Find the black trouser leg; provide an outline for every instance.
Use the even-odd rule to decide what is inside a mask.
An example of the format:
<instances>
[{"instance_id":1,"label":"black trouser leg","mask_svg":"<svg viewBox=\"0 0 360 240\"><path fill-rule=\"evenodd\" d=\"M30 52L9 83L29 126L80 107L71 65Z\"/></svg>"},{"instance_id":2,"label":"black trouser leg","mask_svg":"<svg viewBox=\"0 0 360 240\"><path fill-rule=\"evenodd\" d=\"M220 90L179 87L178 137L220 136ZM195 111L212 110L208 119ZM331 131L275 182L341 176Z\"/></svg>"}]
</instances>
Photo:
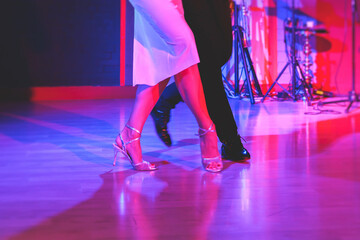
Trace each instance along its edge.
<instances>
[{"instance_id":1,"label":"black trouser leg","mask_svg":"<svg viewBox=\"0 0 360 240\"><path fill-rule=\"evenodd\" d=\"M222 74L220 66L212 66L206 62L201 62L199 65L199 69L201 78L203 85L206 102L209 114L216 127L217 134L219 139L222 143L228 142L238 138L237 126L229 103L224 88L222 80Z\"/></svg>"},{"instance_id":2,"label":"black trouser leg","mask_svg":"<svg viewBox=\"0 0 360 240\"><path fill-rule=\"evenodd\" d=\"M175 83L172 83L165 88L159 99L154 108L156 110L165 111L167 112L174 108L179 102L183 101L181 96L177 88Z\"/></svg>"}]
</instances>

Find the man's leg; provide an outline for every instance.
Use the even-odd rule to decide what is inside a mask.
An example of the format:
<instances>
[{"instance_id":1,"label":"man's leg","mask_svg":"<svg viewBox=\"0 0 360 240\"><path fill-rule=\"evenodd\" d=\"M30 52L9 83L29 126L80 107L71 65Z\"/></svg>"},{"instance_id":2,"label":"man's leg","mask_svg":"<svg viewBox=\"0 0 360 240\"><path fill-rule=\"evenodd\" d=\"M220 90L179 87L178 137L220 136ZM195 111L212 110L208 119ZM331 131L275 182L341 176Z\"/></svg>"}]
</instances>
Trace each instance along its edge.
<instances>
[{"instance_id":1,"label":"man's leg","mask_svg":"<svg viewBox=\"0 0 360 240\"><path fill-rule=\"evenodd\" d=\"M208 61L204 61L199 64L200 75L202 80L206 102L209 114L215 125L219 139L223 143L221 151L223 158L231 160L243 160L250 159L250 154L244 147L241 141L241 139L238 133L238 129L229 103L223 86L221 68L218 66L212 66Z\"/></svg>"},{"instance_id":2,"label":"man's leg","mask_svg":"<svg viewBox=\"0 0 360 240\"><path fill-rule=\"evenodd\" d=\"M167 125L170 120L170 110L174 108L180 101L183 101L181 96L174 82L166 87L155 106L151 112L151 116L154 120L156 131L159 137L164 143L165 145L170 146L172 145L172 141L167 129Z\"/></svg>"}]
</instances>

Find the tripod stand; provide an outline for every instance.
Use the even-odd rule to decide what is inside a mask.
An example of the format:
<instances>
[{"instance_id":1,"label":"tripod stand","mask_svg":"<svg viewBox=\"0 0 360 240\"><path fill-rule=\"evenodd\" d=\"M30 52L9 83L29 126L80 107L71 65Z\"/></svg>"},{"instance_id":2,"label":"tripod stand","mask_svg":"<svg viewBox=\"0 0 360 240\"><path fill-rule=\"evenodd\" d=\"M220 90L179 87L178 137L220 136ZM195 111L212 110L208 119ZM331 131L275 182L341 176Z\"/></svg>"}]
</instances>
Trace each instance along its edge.
<instances>
[{"instance_id":1,"label":"tripod stand","mask_svg":"<svg viewBox=\"0 0 360 240\"><path fill-rule=\"evenodd\" d=\"M245 43L244 43L243 39L245 39L243 28L240 27L239 31L238 29L238 34L240 34L241 43L240 44L241 54L243 62L242 61L243 67L243 69L245 72L246 79L250 79L245 81L244 82L239 92L240 95L243 91L245 95L249 95L252 104L256 103L255 102L254 99L254 95L253 90L259 97L263 97L262 91L260 87L256 73L251 59L249 50ZM254 89L252 88L250 74L252 77ZM246 74L246 71L248 71L248 74ZM250 71L247 70L250 69Z\"/></svg>"},{"instance_id":2,"label":"tripod stand","mask_svg":"<svg viewBox=\"0 0 360 240\"><path fill-rule=\"evenodd\" d=\"M291 27L292 35L292 44L291 46L290 57L287 63L283 68L276 79L271 86L262 99L261 101L262 103L276 84L277 84L295 101L299 99L299 93L302 87L304 96L308 104L311 105L312 96L311 93L311 89L309 85L305 80L305 78L298 61L296 58L296 51L295 34L296 30L295 25L295 13L294 0L292 0L292 29ZM290 70L291 74L291 92L290 92L277 82L278 81L287 68L291 66ZM298 86L298 79L301 82Z\"/></svg>"},{"instance_id":3,"label":"tripod stand","mask_svg":"<svg viewBox=\"0 0 360 240\"><path fill-rule=\"evenodd\" d=\"M240 6L234 2L234 21L233 30L234 38L233 42L234 48L234 64L235 86L235 95L239 95L242 90L246 87L246 92L249 96L251 104L255 103L250 74L252 75L254 88L255 88L255 93L262 97L263 96L253 65L250 55L249 50L245 43L245 38L244 29L240 26L238 24L239 10ZM239 72L239 50L240 50L242 65L245 74L245 78L244 83L240 91L239 88L240 79Z\"/></svg>"},{"instance_id":4,"label":"tripod stand","mask_svg":"<svg viewBox=\"0 0 360 240\"><path fill-rule=\"evenodd\" d=\"M359 96L356 92L355 87L355 35L355 20L357 9L357 7L356 0L351 0L352 12L352 89L349 93L348 99L344 100L332 101L319 103L319 105L329 104L336 103L345 102L349 102L349 104L345 111L347 114L354 102L359 102Z\"/></svg>"}]
</instances>

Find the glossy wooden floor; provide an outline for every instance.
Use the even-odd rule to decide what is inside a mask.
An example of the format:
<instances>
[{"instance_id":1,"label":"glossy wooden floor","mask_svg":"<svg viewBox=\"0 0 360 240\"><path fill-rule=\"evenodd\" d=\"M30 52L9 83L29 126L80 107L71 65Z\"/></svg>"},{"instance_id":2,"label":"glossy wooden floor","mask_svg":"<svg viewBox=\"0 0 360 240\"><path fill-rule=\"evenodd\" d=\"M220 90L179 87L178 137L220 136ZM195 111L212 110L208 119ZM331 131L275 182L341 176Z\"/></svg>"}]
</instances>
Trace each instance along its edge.
<instances>
[{"instance_id":1,"label":"glossy wooden floor","mask_svg":"<svg viewBox=\"0 0 360 240\"><path fill-rule=\"evenodd\" d=\"M133 100L85 100L81 101L64 101L3 104L0 109L0 239L188 239L324 239L329 240L360 239L360 110L355 110L348 114L333 114L305 115L305 111L316 112L302 103L268 101L251 106L248 101L230 100L239 125L239 132L248 142L244 144L252 154L252 159L244 163L225 162L224 172L213 174L205 172L200 163L199 139L195 136L197 126L194 118L184 104L180 104L173 113L169 127L175 145L170 148L165 147L156 136L152 120L148 119L141 139L145 158L160 165L160 170L153 172L135 172L127 161L120 161L116 167L112 166L112 142L127 118L132 105ZM328 107L328 109L344 110L343 106Z\"/></svg>"}]
</instances>

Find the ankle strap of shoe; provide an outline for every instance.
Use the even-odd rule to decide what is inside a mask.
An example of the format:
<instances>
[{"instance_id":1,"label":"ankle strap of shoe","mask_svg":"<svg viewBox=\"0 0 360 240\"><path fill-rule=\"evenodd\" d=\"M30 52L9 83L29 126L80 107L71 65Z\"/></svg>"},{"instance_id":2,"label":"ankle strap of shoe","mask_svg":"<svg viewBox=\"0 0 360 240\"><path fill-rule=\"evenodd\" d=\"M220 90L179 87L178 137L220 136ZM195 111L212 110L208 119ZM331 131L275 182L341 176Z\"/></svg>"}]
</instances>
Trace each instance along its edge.
<instances>
[{"instance_id":1,"label":"ankle strap of shoe","mask_svg":"<svg viewBox=\"0 0 360 240\"><path fill-rule=\"evenodd\" d=\"M200 137L205 135L210 132L215 132L215 129L212 129L214 125L213 122L208 129L199 128L199 133L197 134L196 135ZM200 132L201 131L203 132Z\"/></svg>"},{"instance_id":2,"label":"ankle strap of shoe","mask_svg":"<svg viewBox=\"0 0 360 240\"><path fill-rule=\"evenodd\" d=\"M140 134L141 136L141 132L135 128L132 127L127 124L125 126L130 129Z\"/></svg>"},{"instance_id":3,"label":"ankle strap of shoe","mask_svg":"<svg viewBox=\"0 0 360 240\"><path fill-rule=\"evenodd\" d=\"M138 130L126 124L125 127L126 127L140 134L140 136L136 138L132 139L127 142L124 141L122 137L121 133L118 134L120 138L122 145L123 148L125 148L125 146L135 141L136 141L140 140L141 132Z\"/></svg>"}]
</instances>

